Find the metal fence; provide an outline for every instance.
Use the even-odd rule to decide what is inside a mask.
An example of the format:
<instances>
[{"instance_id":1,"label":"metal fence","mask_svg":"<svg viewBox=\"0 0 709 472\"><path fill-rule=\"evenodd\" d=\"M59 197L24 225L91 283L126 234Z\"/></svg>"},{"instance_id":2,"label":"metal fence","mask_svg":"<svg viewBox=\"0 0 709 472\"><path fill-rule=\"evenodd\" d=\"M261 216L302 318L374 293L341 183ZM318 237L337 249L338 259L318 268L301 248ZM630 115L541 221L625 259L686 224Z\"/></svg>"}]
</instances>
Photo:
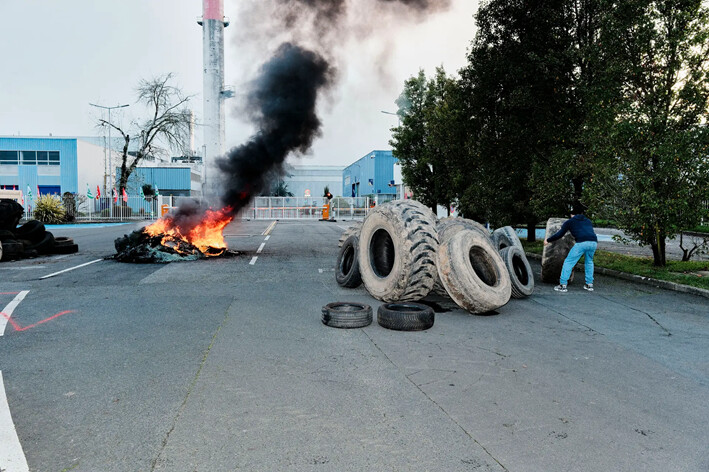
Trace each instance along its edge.
<instances>
[{"instance_id":1,"label":"metal fence","mask_svg":"<svg viewBox=\"0 0 709 472\"><path fill-rule=\"evenodd\" d=\"M102 198L89 199L81 195L75 195L73 199L64 199L63 204L70 221L113 221L154 220L160 217L163 213L181 205L186 201L201 203L217 208L221 205L218 200L212 202L192 197L167 196L149 197L128 197L126 202L122 199ZM257 197L241 211L239 217L243 219L300 219L317 220L323 218L323 212L327 199L320 197ZM330 203L330 218L339 219L363 219L376 203L371 197L334 197ZM25 220L34 219L35 201L25 204ZM376 200L382 204L385 198Z\"/></svg>"}]
</instances>

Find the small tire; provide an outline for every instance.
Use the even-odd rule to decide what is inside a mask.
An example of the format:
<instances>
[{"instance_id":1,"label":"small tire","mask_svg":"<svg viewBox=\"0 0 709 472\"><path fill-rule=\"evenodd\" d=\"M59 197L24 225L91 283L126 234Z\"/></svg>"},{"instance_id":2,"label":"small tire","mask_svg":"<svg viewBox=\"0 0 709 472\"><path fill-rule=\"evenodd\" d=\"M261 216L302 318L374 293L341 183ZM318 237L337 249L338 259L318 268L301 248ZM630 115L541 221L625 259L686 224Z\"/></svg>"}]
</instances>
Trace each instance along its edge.
<instances>
[{"instance_id":1,"label":"small tire","mask_svg":"<svg viewBox=\"0 0 709 472\"><path fill-rule=\"evenodd\" d=\"M337 261L335 269L335 275L336 281L340 286L348 288L355 288L362 284L361 274L360 274L358 257L359 245L359 238L355 235L351 235L344 242L338 253Z\"/></svg>"},{"instance_id":2,"label":"small tire","mask_svg":"<svg viewBox=\"0 0 709 472\"><path fill-rule=\"evenodd\" d=\"M46 254L50 252L54 246L54 237L52 233L46 230L41 240L35 242L31 245L26 247L27 250L36 250L40 254Z\"/></svg>"},{"instance_id":3,"label":"small tire","mask_svg":"<svg viewBox=\"0 0 709 472\"><path fill-rule=\"evenodd\" d=\"M511 282L511 297L519 299L530 296L534 290L534 276L530 265L524 252L514 245L500 250L500 255L509 273Z\"/></svg>"},{"instance_id":4,"label":"small tire","mask_svg":"<svg viewBox=\"0 0 709 472\"><path fill-rule=\"evenodd\" d=\"M427 330L433 326L435 317L434 311L431 307L421 304L410 302L405 303L389 303L381 305L378 309L377 314L377 320L379 325L388 329L402 331L416 331Z\"/></svg>"},{"instance_id":5,"label":"small tire","mask_svg":"<svg viewBox=\"0 0 709 472\"><path fill-rule=\"evenodd\" d=\"M519 238L514 229L510 226L504 226L506 227L499 228L493 231L492 236L492 240L495 247L499 251L507 247L515 246L524 251L523 247Z\"/></svg>"},{"instance_id":6,"label":"small tire","mask_svg":"<svg viewBox=\"0 0 709 472\"><path fill-rule=\"evenodd\" d=\"M342 233L338 241L338 247L342 247L346 239L355 234L358 238L361 231L362 221L356 221Z\"/></svg>"},{"instance_id":7,"label":"small tire","mask_svg":"<svg viewBox=\"0 0 709 472\"><path fill-rule=\"evenodd\" d=\"M545 245L543 249L541 264L541 280L545 283L559 283L564 261L570 250L576 242L570 232L560 239ZM558 231L566 220L562 218L551 218L547 221L546 228L545 238L550 237ZM574 275L573 269L568 282L573 281Z\"/></svg>"},{"instance_id":8,"label":"small tire","mask_svg":"<svg viewBox=\"0 0 709 472\"><path fill-rule=\"evenodd\" d=\"M471 313L485 313L496 309L508 303L511 296L511 283L509 274L499 254L488 240L477 232L469 230L464 230L459 232L440 245L437 255L437 268L440 279L450 297L462 308Z\"/></svg>"},{"instance_id":9,"label":"small tire","mask_svg":"<svg viewBox=\"0 0 709 472\"><path fill-rule=\"evenodd\" d=\"M46 230L45 225L41 222L37 220L31 220L15 229L14 232L18 239L22 239L31 241L33 243L38 243L43 240Z\"/></svg>"},{"instance_id":10,"label":"small tire","mask_svg":"<svg viewBox=\"0 0 709 472\"><path fill-rule=\"evenodd\" d=\"M365 304L350 302L336 302L325 305L322 309L322 313L321 320L323 324L331 327L348 329L365 327L371 324L373 319L373 314L371 306Z\"/></svg>"},{"instance_id":11,"label":"small tire","mask_svg":"<svg viewBox=\"0 0 709 472\"><path fill-rule=\"evenodd\" d=\"M78 244L70 244L68 245L63 245L55 246L49 250L49 254L72 254L78 252Z\"/></svg>"},{"instance_id":12,"label":"small tire","mask_svg":"<svg viewBox=\"0 0 709 472\"><path fill-rule=\"evenodd\" d=\"M384 302L417 301L427 296L433 287L435 280L435 256L438 246L435 217L429 208L418 202L411 200L397 200L380 205L370 211L363 223L359 243L359 268L363 283L370 294L375 298Z\"/></svg>"},{"instance_id":13,"label":"small tire","mask_svg":"<svg viewBox=\"0 0 709 472\"><path fill-rule=\"evenodd\" d=\"M64 237L55 237L55 247L62 246L69 246L74 244L74 240L72 238Z\"/></svg>"}]
</instances>

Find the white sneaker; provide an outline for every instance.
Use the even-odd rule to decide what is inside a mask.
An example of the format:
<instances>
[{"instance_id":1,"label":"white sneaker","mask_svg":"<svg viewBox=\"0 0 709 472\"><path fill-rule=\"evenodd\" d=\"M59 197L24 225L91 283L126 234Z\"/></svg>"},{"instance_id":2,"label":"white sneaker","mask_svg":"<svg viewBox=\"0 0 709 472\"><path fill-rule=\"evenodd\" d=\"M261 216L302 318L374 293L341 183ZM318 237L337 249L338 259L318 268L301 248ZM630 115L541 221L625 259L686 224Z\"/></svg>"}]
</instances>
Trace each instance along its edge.
<instances>
[{"instance_id":1,"label":"white sneaker","mask_svg":"<svg viewBox=\"0 0 709 472\"><path fill-rule=\"evenodd\" d=\"M561 284L554 287L554 290L560 292L567 292L567 285L563 285Z\"/></svg>"},{"instance_id":2,"label":"white sneaker","mask_svg":"<svg viewBox=\"0 0 709 472\"><path fill-rule=\"evenodd\" d=\"M593 284L585 284L583 287L585 290L590 291L594 291Z\"/></svg>"}]
</instances>

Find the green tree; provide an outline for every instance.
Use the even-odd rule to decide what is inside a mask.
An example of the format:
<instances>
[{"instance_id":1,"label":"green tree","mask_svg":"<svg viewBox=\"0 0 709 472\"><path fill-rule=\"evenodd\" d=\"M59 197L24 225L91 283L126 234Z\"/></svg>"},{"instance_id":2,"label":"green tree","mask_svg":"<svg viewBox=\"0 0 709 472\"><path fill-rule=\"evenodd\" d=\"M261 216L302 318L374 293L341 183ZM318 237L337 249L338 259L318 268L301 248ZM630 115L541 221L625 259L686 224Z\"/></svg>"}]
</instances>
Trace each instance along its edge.
<instances>
[{"instance_id":1,"label":"green tree","mask_svg":"<svg viewBox=\"0 0 709 472\"><path fill-rule=\"evenodd\" d=\"M405 82L404 90L396 102L401 122L400 126L394 128L391 143L394 154L402 165L402 174L405 184L412 189L416 199L436 210L437 205L449 206L456 199L451 177L458 171L453 164L461 146L460 110L456 80L448 76L443 68L438 67L434 79L428 80L423 70Z\"/></svg>"},{"instance_id":2,"label":"green tree","mask_svg":"<svg viewBox=\"0 0 709 472\"><path fill-rule=\"evenodd\" d=\"M696 226L707 213L701 202L709 200L709 131L706 124L709 117L709 35L708 10L701 0L671 0L657 1L645 0L634 2L633 26L618 32L620 47L615 48L623 57L622 82L622 101L615 106L616 119L609 128L605 167L595 176L593 193L609 208L620 227L640 243L652 247L655 266L666 265L665 240L675 236L680 230Z\"/></svg>"}]
</instances>

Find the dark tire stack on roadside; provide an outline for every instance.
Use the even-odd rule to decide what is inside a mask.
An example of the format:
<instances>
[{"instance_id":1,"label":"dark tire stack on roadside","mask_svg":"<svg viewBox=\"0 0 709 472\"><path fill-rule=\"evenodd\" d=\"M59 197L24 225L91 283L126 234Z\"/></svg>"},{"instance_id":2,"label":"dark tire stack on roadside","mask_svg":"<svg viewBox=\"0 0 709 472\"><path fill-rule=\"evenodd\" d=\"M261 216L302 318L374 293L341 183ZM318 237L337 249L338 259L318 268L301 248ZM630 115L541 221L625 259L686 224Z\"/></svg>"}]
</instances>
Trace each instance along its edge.
<instances>
[{"instance_id":1,"label":"dark tire stack on roadside","mask_svg":"<svg viewBox=\"0 0 709 472\"><path fill-rule=\"evenodd\" d=\"M44 224L37 220L31 220L19 226L18 225L24 211L23 207L13 200L3 199L0 203L0 243L2 247L0 254L0 261L7 261L28 258L33 258L39 255L52 254L69 254L78 252L78 247L72 239L63 237L55 238L51 232L47 231Z\"/></svg>"}]
</instances>

